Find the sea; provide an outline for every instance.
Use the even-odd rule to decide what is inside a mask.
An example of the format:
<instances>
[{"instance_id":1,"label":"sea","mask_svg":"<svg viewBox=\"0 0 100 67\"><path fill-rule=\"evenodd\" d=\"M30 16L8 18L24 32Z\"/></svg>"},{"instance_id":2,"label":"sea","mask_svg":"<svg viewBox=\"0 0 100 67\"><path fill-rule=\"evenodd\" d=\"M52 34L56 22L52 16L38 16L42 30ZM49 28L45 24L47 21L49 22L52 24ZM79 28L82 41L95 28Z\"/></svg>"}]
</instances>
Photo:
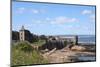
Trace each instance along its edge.
<instances>
[{"instance_id":1,"label":"sea","mask_svg":"<svg viewBox=\"0 0 100 67\"><path fill-rule=\"evenodd\" d=\"M91 45L97 45L95 44L96 42L96 36L94 35L79 35L78 38L78 43L89 43ZM96 56L95 55L93 56L87 56L83 55L85 56L79 56L78 59L82 61L96 61Z\"/></svg>"},{"instance_id":2,"label":"sea","mask_svg":"<svg viewBox=\"0 0 100 67\"><path fill-rule=\"evenodd\" d=\"M88 43L95 44L96 42L96 36L94 35L78 35L78 43Z\"/></svg>"},{"instance_id":3,"label":"sea","mask_svg":"<svg viewBox=\"0 0 100 67\"><path fill-rule=\"evenodd\" d=\"M84 45L94 45L92 46L96 45L96 36L94 35L78 35L78 43L82 43L81 46L83 43L83 46L85 42L86 44ZM77 55L78 62L79 61L95 61L96 60L96 56L95 55L91 56L87 55L83 53L82 55ZM65 36L61 35L64 37L68 37L69 36L70 37L75 35L63 35ZM95 50L95 47L94 48Z\"/></svg>"},{"instance_id":4,"label":"sea","mask_svg":"<svg viewBox=\"0 0 100 67\"><path fill-rule=\"evenodd\" d=\"M95 44L96 42L96 35L78 35L78 43L84 43L91 44ZM58 35L56 36L67 37L72 37L76 35Z\"/></svg>"}]
</instances>

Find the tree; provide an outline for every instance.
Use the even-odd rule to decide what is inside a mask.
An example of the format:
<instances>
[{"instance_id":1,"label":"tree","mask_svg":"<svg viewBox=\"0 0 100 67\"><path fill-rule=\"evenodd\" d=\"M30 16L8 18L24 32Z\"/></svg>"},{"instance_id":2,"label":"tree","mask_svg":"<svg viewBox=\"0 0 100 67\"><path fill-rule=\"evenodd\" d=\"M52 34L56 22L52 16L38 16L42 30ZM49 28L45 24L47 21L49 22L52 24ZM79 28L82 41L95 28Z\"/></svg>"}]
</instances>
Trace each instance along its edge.
<instances>
[{"instance_id":1,"label":"tree","mask_svg":"<svg viewBox=\"0 0 100 67\"><path fill-rule=\"evenodd\" d=\"M12 31L12 40L19 40L19 32L16 31Z\"/></svg>"},{"instance_id":2,"label":"tree","mask_svg":"<svg viewBox=\"0 0 100 67\"><path fill-rule=\"evenodd\" d=\"M33 35L33 42L35 42L39 41L39 37L37 35Z\"/></svg>"},{"instance_id":3,"label":"tree","mask_svg":"<svg viewBox=\"0 0 100 67\"><path fill-rule=\"evenodd\" d=\"M46 40L47 39L45 35L41 35L40 38L42 40Z\"/></svg>"}]
</instances>

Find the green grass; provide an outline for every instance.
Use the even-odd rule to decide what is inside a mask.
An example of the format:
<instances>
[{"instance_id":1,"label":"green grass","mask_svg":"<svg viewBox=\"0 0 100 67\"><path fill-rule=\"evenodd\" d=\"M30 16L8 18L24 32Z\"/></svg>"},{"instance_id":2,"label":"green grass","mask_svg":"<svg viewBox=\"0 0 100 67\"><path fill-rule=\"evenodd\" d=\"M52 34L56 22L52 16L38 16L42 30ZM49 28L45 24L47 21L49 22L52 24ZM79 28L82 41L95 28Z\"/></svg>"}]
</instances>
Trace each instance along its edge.
<instances>
[{"instance_id":1,"label":"green grass","mask_svg":"<svg viewBox=\"0 0 100 67\"><path fill-rule=\"evenodd\" d=\"M24 51L20 49L18 49L18 45L16 49L16 46L12 46L11 60L11 64L12 66L17 65L23 65L36 64L44 64L49 62L41 56L39 51L35 50L29 51L31 52L27 51Z\"/></svg>"},{"instance_id":2,"label":"green grass","mask_svg":"<svg viewBox=\"0 0 100 67\"><path fill-rule=\"evenodd\" d=\"M45 44L45 40L40 40L37 42L32 43L37 46L43 46L41 45Z\"/></svg>"}]
</instances>

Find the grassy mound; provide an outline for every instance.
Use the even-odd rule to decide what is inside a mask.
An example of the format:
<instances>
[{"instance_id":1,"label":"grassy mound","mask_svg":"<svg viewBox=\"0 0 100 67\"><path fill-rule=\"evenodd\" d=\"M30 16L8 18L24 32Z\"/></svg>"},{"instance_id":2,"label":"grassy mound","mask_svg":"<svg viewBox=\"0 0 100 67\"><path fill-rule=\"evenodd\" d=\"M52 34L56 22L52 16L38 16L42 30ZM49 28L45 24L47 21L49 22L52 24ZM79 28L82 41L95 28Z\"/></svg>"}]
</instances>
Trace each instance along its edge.
<instances>
[{"instance_id":1,"label":"grassy mound","mask_svg":"<svg viewBox=\"0 0 100 67\"><path fill-rule=\"evenodd\" d=\"M12 46L11 60L11 64L12 66L17 65L23 65L36 64L44 64L48 62L48 61L41 56L39 51L33 50L32 46L30 46L30 44L26 42L21 42L17 43L17 44Z\"/></svg>"},{"instance_id":2,"label":"grassy mound","mask_svg":"<svg viewBox=\"0 0 100 67\"><path fill-rule=\"evenodd\" d=\"M33 50L33 48L30 44L30 43L26 41L22 42L24 41L20 42L17 42L15 46L15 48L21 50L25 52L29 52Z\"/></svg>"}]
</instances>

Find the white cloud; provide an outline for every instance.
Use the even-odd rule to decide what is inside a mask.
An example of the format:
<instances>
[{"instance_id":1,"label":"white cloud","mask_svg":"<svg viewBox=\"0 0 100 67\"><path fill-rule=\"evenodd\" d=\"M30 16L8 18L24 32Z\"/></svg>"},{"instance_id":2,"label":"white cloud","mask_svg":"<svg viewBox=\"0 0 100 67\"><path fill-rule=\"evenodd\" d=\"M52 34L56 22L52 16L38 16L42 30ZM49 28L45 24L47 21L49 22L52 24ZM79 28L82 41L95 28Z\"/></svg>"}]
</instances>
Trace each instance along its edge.
<instances>
[{"instance_id":1,"label":"white cloud","mask_svg":"<svg viewBox=\"0 0 100 67\"><path fill-rule=\"evenodd\" d=\"M91 19L95 19L95 14L94 14L90 16Z\"/></svg>"},{"instance_id":2,"label":"white cloud","mask_svg":"<svg viewBox=\"0 0 100 67\"><path fill-rule=\"evenodd\" d=\"M70 22L78 22L78 19L74 18L70 18L69 21Z\"/></svg>"},{"instance_id":3,"label":"white cloud","mask_svg":"<svg viewBox=\"0 0 100 67\"><path fill-rule=\"evenodd\" d=\"M33 19L32 20L33 25L41 25L45 24L45 21L41 20Z\"/></svg>"},{"instance_id":4,"label":"white cloud","mask_svg":"<svg viewBox=\"0 0 100 67\"><path fill-rule=\"evenodd\" d=\"M17 9L17 13L18 13L22 14L25 10L25 8L23 7L21 7Z\"/></svg>"},{"instance_id":5,"label":"white cloud","mask_svg":"<svg viewBox=\"0 0 100 67\"><path fill-rule=\"evenodd\" d=\"M91 10L83 10L82 13L83 15L92 14L94 12Z\"/></svg>"},{"instance_id":6,"label":"white cloud","mask_svg":"<svg viewBox=\"0 0 100 67\"><path fill-rule=\"evenodd\" d=\"M32 13L35 14L44 13L47 12L43 9L31 9Z\"/></svg>"},{"instance_id":7,"label":"white cloud","mask_svg":"<svg viewBox=\"0 0 100 67\"><path fill-rule=\"evenodd\" d=\"M41 21L39 20L32 19L32 22L36 24L39 23L41 23Z\"/></svg>"},{"instance_id":8,"label":"white cloud","mask_svg":"<svg viewBox=\"0 0 100 67\"><path fill-rule=\"evenodd\" d=\"M40 9L41 14L42 13L46 13L46 10L44 9Z\"/></svg>"},{"instance_id":9,"label":"white cloud","mask_svg":"<svg viewBox=\"0 0 100 67\"><path fill-rule=\"evenodd\" d=\"M41 11L34 9L32 9L32 12L35 14L37 14Z\"/></svg>"},{"instance_id":10,"label":"white cloud","mask_svg":"<svg viewBox=\"0 0 100 67\"><path fill-rule=\"evenodd\" d=\"M95 22L95 14L92 14L91 16L90 14L90 18L91 22Z\"/></svg>"},{"instance_id":11,"label":"white cloud","mask_svg":"<svg viewBox=\"0 0 100 67\"><path fill-rule=\"evenodd\" d=\"M75 18L68 18L64 16L61 16L57 17L51 21L52 24L56 24L54 23L59 24L63 24L69 22L75 22L79 21Z\"/></svg>"},{"instance_id":12,"label":"white cloud","mask_svg":"<svg viewBox=\"0 0 100 67\"><path fill-rule=\"evenodd\" d=\"M50 18L48 17L43 19L37 20L39 19L32 19L32 23L35 24L48 24L46 23L50 24L53 24L62 25L66 23L77 22L78 22L78 19L74 18L68 18L64 16L58 16L60 17Z\"/></svg>"},{"instance_id":13,"label":"white cloud","mask_svg":"<svg viewBox=\"0 0 100 67\"><path fill-rule=\"evenodd\" d=\"M90 21L91 22L95 22L95 12L91 10L83 10L82 13L83 15L87 15Z\"/></svg>"},{"instance_id":14,"label":"white cloud","mask_svg":"<svg viewBox=\"0 0 100 67\"><path fill-rule=\"evenodd\" d=\"M45 19L48 21L52 20L48 17Z\"/></svg>"},{"instance_id":15,"label":"white cloud","mask_svg":"<svg viewBox=\"0 0 100 67\"><path fill-rule=\"evenodd\" d=\"M36 23L43 23L39 20L37 20Z\"/></svg>"},{"instance_id":16,"label":"white cloud","mask_svg":"<svg viewBox=\"0 0 100 67\"><path fill-rule=\"evenodd\" d=\"M31 8L19 7L21 8L17 8L16 13L23 14L21 13L28 12L26 13L30 12L34 14L46 13L45 12L47 11L43 9L35 9Z\"/></svg>"}]
</instances>

